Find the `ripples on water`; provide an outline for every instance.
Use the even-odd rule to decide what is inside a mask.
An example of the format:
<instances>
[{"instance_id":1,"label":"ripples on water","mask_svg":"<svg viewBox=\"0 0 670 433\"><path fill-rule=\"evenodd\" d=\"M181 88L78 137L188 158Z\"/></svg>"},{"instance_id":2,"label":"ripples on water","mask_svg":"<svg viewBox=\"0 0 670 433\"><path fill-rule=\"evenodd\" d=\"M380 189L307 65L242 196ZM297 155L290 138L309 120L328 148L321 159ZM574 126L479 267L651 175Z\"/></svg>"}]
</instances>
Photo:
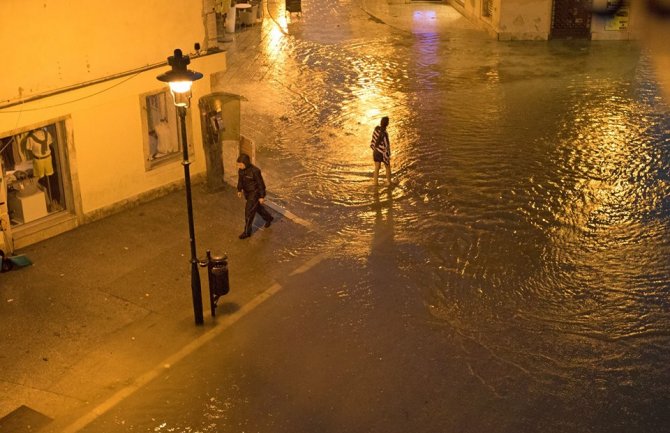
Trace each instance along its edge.
<instances>
[{"instance_id":1,"label":"ripples on water","mask_svg":"<svg viewBox=\"0 0 670 433\"><path fill-rule=\"evenodd\" d=\"M290 54L302 79L291 115L313 135L306 140L285 141L281 153L302 156L300 171L286 175L296 181L281 192L348 242L347 252L367 253L380 215L393 215L387 226L399 251L412 251L403 270L419 287L430 288L425 300L432 314L461 336L466 354L476 347L488 353L489 361L509 366L536 384L528 392L553 392L565 400L609 398L621 407L640 407L649 404L667 409L666 388L670 383L670 375L664 365L670 354L670 143L670 123L667 106L660 101L647 57L632 44L587 42L499 43L468 29L450 33L373 34L331 45L300 40ZM383 186L377 195L371 185L370 134L380 115L390 115L394 170L401 184L389 193ZM504 396L506 378L491 378L495 391Z\"/></svg>"}]
</instances>

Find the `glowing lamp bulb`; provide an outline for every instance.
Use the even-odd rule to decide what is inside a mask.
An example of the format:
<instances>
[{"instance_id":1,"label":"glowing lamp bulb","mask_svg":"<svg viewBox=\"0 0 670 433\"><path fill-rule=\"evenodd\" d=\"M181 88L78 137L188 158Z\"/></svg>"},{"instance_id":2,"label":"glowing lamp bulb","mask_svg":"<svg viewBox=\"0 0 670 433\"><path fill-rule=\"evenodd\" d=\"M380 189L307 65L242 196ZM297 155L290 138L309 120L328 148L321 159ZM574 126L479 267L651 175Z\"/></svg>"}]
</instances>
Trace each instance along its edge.
<instances>
[{"instance_id":1,"label":"glowing lamp bulb","mask_svg":"<svg viewBox=\"0 0 670 433\"><path fill-rule=\"evenodd\" d=\"M172 92L177 94L186 93L190 91L193 83L192 81L175 81L173 82L169 82L169 86Z\"/></svg>"}]
</instances>

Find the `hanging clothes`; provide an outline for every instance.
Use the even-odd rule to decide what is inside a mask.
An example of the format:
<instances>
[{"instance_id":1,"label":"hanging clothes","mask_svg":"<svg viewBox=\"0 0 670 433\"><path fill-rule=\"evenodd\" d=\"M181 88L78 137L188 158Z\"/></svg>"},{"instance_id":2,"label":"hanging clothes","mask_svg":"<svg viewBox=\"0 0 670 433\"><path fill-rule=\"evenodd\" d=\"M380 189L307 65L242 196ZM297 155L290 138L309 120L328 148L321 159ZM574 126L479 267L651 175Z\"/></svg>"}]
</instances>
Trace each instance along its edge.
<instances>
[{"instance_id":1,"label":"hanging clothes","mask_svg":"<svg viewBox=\"0 0 670 433\"><path fill-rule=\"evenodd\" d=\"M41 178L45 176L50 176L54 174L53 164L51 154L51 146L53 143L53 139L46 128L42 128L30 132L26 141L26 149L32 153L33 157L33 176L37 178Z\"/></svg>"},{"instance_id":2,"label":"hanging clothes","mask_svg":"<svg viewBox=\"0 0 670 433\"><path fill-rule=\"evenodd\" d=\"M14 169L19 166L24 162L29 160L30 158L29 152L26 150L25 145L26 140L29 134L27 133L21 133L14 136L14 140L11 146L12 154L14 161Z\"/></svg>"}]
</instances>

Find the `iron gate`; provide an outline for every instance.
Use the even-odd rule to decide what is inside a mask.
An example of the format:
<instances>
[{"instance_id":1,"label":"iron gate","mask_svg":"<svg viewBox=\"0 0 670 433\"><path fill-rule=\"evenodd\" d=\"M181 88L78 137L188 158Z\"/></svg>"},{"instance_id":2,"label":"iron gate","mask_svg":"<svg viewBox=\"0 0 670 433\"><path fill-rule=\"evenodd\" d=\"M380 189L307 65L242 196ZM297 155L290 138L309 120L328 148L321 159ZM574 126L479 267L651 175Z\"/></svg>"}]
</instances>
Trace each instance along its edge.
<instances>
[{"instance_id":1,"label":"iron gate","mask_svg":"<svg viewBox=\"0 0 670 433\"><path fill-rule=\"evenodd\" d=\"M591 4L591 0L554 0L552 8L552 21L551 38L590 38L591 34L591 13L590 8Z\"/></svg>"}]
</instances>

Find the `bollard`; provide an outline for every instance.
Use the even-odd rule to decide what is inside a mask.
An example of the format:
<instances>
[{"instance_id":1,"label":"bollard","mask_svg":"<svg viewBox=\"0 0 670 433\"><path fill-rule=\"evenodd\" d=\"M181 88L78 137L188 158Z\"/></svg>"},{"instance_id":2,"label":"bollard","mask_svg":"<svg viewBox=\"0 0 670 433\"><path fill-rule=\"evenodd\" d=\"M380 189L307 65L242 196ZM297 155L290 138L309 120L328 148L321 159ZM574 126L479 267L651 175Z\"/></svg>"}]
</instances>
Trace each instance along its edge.
<instances>
[{"instance_id":1,"label":"bollard","mask_svg":"<svg viewBox=\"0 0 670 433\"><path fill-rule=\"evenodd\" d=\"M218 256L211 256L210 250L207 250L207 260L206 262L208 274L210 300L211 314L214 318L217 304L219 298L229 293L230 288L229 283L229 273L228 269L227 256L220 257Z\"/></svg>"}]
</instances>

